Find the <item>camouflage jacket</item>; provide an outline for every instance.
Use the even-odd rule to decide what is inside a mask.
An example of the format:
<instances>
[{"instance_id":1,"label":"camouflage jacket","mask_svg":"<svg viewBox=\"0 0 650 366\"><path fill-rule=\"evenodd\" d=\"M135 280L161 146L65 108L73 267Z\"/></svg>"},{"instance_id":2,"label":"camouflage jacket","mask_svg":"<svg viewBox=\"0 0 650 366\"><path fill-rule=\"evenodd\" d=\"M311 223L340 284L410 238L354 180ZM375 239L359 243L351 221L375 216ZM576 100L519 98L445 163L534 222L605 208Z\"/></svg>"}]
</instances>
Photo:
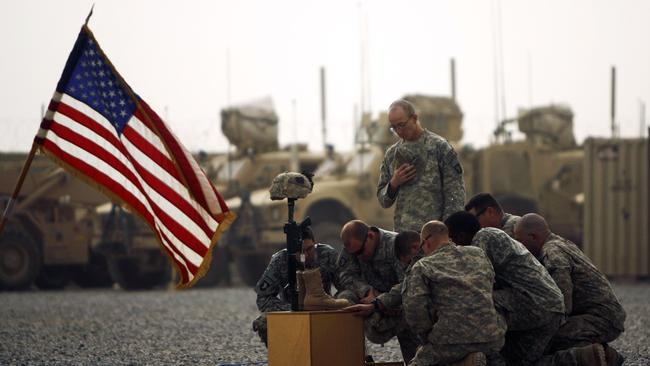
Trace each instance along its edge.
<instances>
[{"instance_id":1,"label":"camouflage jacket","mask_svg":"<svg viewBox=\"0 0 650 366\"><path fill-rule=\"evenodd\" d=\"M511 238L502 230L488 227L480 230L473 238L472 244L484 250L494 268L496 279L495 289L511 288L514 297L512 301L517 304L527 306L531 312L542 313L564 313L564 307L562 293L548 272L532 254L519 242Z\"/></svg>"},{"instance_id":2,"label":"camouflage jacket","mask_svg":"<svg viewBox=\"0 0 650 366\"><path fill-rule=\"evenodd\" d=\"M393 286L388 292L383 293L378 296L379 301L389 310L399 310L402 305L402 289L404 282L403 281ZM424 257L422 253L418 253L409 263L404 271L404 278L406 278L417 261ZM401 262L399 263L404 266Z\"/></svg>"},{"instance_id":3,"label":"camouflage jacket","mask_svg":"<svg viewBox=\"0 0 650 366\"><path fill-rule=\"evenodd\" d=\"M394 227L395 231L411 230L420 231L423 224L431 220L443 220L453 213L463 210L465 198L465 192L462 174L462 167L452 146L443 138L425 129L422 136L416 141L409 141L401 140L390 147L386 152L382 163L377 192L378 199L382 207L387 208L396 203L394 218ZM414 164L417 172L415 178L399 187L395 194L392 198L388 193L389 183L395 170L405 162Z\"/></svg>"},{"instance_id":4,"label":"camouflage jacket","mask_svg":"<svg viewBox=\"0 0 650 366\"><path fill-rule=\"evenodd\" d=\"M269 264L255 287L255 291L257 295L256 303L258 308L261 312L278 311L285 311L290 310L290 303L285 288L288 283L287 250L283 249L272 256ZM316 244L316 257L312 268L320 267L321 275L324 289L327 293L331 293L331 285L340 288L338 279L339 271L337 265L338 252L330 246L325 244Z\"/></svg>"},{"instance_id":5,"label":"camouflage jacket","mask_svg":"<svg viewBox=\"0 0 650 366\"><path fill-rule=\"evenodd\" d=\"M543 246L540 256L540 261L546 268L564 295L564 302L567 315L591 314L610 320L613 326L620 330L624 330L624 324L626 313L617 298L608 280L592 263L586 255L573 243L555 234L551 234Z\"/></svg>"},{"instance_id":6,"label":"camouflage jacket","mask_svg":"<svg viewBox=\"0 0 650 366\"><path fill-rule=\"evenodd\" d=\"M497 313L493 303L492 292L495 274L491 264L483 251L473 247L462 247L449 243L439 248L432 254L419 260L405 279L403 287L403 305L405 318L411 330L423 340L436 344L460 344L494 342L505 336L505 322Z\"/></svg>"},{"instance_id":7,"label":"camouflage jacket","mask_svg":"<svg viewBox=\"0 0 650 366\"><path fill-rule=\"evenodd\" d=\"M520 216L514 215L507 213L504 212L503 215L501 222L501 230L505 232L512 238L514 238L514 228L521 218Z\"/></svg>"},{"instance_id":8,"label":"camouflage jacket","mask_svg":"<svg viewBox=\"0 0 650 366\"><path fill-rule=\"evenodd\" d=\"M365 297L366 293L372 288L382 293L389 291L391 287L400 282L403 278L404 269L394 253L394 243L397 233L378 229L380 234L379 242L376 248L372 259L368 262L359 261L356 257L351 255L344 250L340 252L339 261L339 265L341 269L341 274L340 281L344 290L350 290L360 298Z\"/></svg>"}]
</instances>

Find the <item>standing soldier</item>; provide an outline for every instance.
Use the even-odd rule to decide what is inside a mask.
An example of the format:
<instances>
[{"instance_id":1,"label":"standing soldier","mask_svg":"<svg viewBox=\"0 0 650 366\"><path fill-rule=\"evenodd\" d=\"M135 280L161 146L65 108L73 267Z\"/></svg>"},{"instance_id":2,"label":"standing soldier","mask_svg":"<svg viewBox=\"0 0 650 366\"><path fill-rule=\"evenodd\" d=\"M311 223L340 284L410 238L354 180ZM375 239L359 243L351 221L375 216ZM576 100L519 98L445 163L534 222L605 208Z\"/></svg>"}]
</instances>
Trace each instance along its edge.
<instances>
[{"instance_id":1,"label":"standing soldier","mask_svg":"<svg viewBox=\"0 0 650 366\"><path fill-rule=\"evenodd\" d=\"M462 210L465 199L465 194L462 174L463 170L453 147L443 138L421 126L413 105L408 101L399 99L390 105L388 117L392 131L402 139L386 151L381 167L381 172L378 184L377 196L382 207L387 208L395 203L394 230L398 231L411 230L419 231L424 223L434 219L443 220L456 211Z\"/></svg>"},{"instance_id":2,"label":"standing soldier","mask_svg":"<svg viewBox=\"0 0 650 366\"><path fill-rule=\"evenodd\" d=\"M507 233L510 237L514 238L514 227L521 218L522 217L504 212L501 206L491 194L487 193L479 193L470 199L468 203L465 206L465 210L476 217L483 228L488 227L493 227L498 228Z\"/></svg>"},{"instance_id":3,"label":"standing soldier","mask_svg":"<svg viewBox=\"0 0 650 366\"><path fill-rule=\"evenodd\" d=\"M605 344L614 341L624 330L625 312L606 277L594 266L586 255L573 243L551 232L545 219L538 214L526 214L515 227L515 236L545 266L563 294L567 320L558 330L551 342L550 352L595 343L604 343L608 359L617 359L613 364L622 364L623 358L612 348Z\"/></svg>"},{"instance_id":4,"label":"standing soldier","mask_svg":"<svg viewBox=\"0 0 650 366\"><path fill-rule=\"evenodd\" d=\"M347 299L354 303L361 303L361 306L353 306L345 310L354 312L361 316L370 315L371 311L365 311L368 307L363 305L372 304L373 309L380 310L382 297L386 295L392 288L403 280L404 267L395 255L395 240L397 233L369 226L361 220L352 220L344 225L341 232L341 237L345 249L340 253L339 264L341 271L340 281L345 290L338 296ZM414 357L417 341L406 325L401 311L391 317L384 317L378 313L371 316L364 321L366 332L366 338L373 343L384 343L396 336L399 342L403 358L406 363Z\"/></svg>"},{"instance_id":5,"label":"standing soldier","mask_svg":"<svg viewBox=\"0 0 650 366\"><path fill-rule=\"evenodd\" d=\"M273 311L291 311L291 306L286 287L288 285L287 250L283 249L272 256L270 262L255 288L257 296L256 304L261 314L253 323L253 328L258 334L266 346L267 343L267 330L266 313ZM350 304L346 301L330 299L323 296L322 289L329 295L333 284L338 290L343 287L338 281L339 271L337 265L338 252L328 244L315 244L314 236L311 228L307 227L301 233L303 241L302 252L305 257L305 269L319 269L320 275L312 275L310 270L303 273L310 273L309 278L321 279L322 287L318 286L321 294L315 289L307 289L307 297L313 292L318 297L314 300L322 302L330 308L341 308ZM311 283L304 283L313 287L317 285Z\"/></svg>"},{"instance_id":6,"label":"standing soldier","mask_svg":"<svg viewBox=\"0 0 650 366\"><path fill-rule=\"evenodd\" d=\"M421 245L425 257L416 262L405 279L403 287L403 305L406 319L410 327L419 337L421 344L410 366L448 364L453 365L479 365L479 360L487 355L497 354L503 345L506 327L505 322L497 313L493 304L492 291L495 274L490 262L483 251L477 248L457 246L449 241L447 226L438 221L431 221L422 228Z\"/></svg>"}]
</instances>

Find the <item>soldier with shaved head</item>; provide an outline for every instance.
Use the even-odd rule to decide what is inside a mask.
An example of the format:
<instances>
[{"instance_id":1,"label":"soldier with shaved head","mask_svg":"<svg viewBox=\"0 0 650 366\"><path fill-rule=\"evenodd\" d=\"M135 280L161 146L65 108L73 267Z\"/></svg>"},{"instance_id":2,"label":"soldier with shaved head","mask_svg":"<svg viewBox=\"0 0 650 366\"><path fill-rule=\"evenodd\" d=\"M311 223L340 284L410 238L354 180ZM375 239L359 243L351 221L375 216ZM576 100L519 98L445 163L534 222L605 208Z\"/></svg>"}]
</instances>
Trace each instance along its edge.
<instances>
[{"instance_id":1,"label":"soldier with shaved head","mask_svg":"<svg viewBox=\"0 0 650 366\"><path fill-rule=\"evenodd\" d=\"M395 241L398 235L396 232L388 231L369 225L360 220L351 220L343 226L340 236L345 247L340 254L338 263L341 270L341 276L340 280L344 290L338 296L359 305L350 306L347 310L359 316L366 317L364 323L366 338L373 343L382 344L397 336L399 343L405 363L413 358L417 344L414 336L408 328L401 312L401 308L394 312L384 313L386 307L383 301L395 297L388 294L394 286L399 284L403 279L405 266L401 264L395 252Z\"/></svg>"},{"instance_id":2,"label":"soldier with shaved head","mask_svg":"<svg viewBox=\"0 0 650 366\"><path fill-rule=\"evenodd\" d=\"M416 262L405 279L402 288L404 313L409 326L414 333L418 335L421 343L415 357L409 365L438 365L442 364L461 365L478 365L481 358L485 360L486 355L497 354L504 344L505 322L497 313L493 304L492 291L495 275L491 263L480 248L458 246L450 241L447 228L441 221L430 221L424 225L421 231L421 248L425 257Z\"/></svg>"},{"instance_id":3,"label":"soldier with shaved head","mask_svg":"<svg viewBox=\"0 0 650 366\"><path fill-rule=\"evenodd\" d=\"M544 265L563 293L567 321L561 326L551 342L551 351L595 343L605 344L614 340L624 331L625 312L606 277L595 267L587 256L573 243L551 232L545 218L536 214L526 214L515 227L515 237ZM610 347L606 347L609 358L618 357L616 352Z\"/></svg>"}]
</instances>

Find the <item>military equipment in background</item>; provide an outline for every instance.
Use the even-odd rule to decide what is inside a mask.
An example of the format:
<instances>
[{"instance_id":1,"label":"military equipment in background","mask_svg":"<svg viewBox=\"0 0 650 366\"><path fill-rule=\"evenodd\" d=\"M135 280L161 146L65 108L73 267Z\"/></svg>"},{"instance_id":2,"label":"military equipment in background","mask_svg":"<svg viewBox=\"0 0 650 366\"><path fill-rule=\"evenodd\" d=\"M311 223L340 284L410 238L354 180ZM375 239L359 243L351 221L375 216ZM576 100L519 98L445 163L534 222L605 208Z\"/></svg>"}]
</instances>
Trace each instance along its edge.
<instances>
[{"instance_id":1,"label":"military equipment in background","mask_svg":"<svg viewBox=\"0 0 650 366\"><path fill-rule=\"evenodd\" d=\"M91 249L91 242L95 207L107 201L106 197L80 180L74 178L43 156L35 156L11 215L4 230L0 235L0 289L27 289L34 283L41 289L54 289L64 287L71 279L82 287L110 286L114 282L109 275L105 258ZM2 153L0 157L0 195L1 201L0 208L4 210L25 161L26 154Z\"/></svg>"},{"instance_id":2,"label":"military equipment in background","mask_svg":"<svg viewBox=\"0 0 650 366\"><path fill-rule=\"evenodd\" d=\"M106 258L110 275L121 288L128 290L150 289L156 287L167 286L172 280L172 266L169 260L162 251L151 228L141 219L120 206L112 203L108 203L97 208L97 216L94 243L96 250Z\"/></svg>"},{"instance_id":3,"label":"military equipment in background","mask_svg":"<svg viewBox=\"0 0 650 366\"><path fill-rule=\"evenodd\" d=\"M310 195L296 203L295 216L300 219L310 217L313 223L312 227L316 241L330 244L341 251L342 247L339 236L342 225L348 221L357 218L379 227L392 228L394 208L383 209L376 198L376 187L379 177L380 167L386 148L398 140L390 131L386 113L382 113L377 121L372 121L366 114L356 135L354 152L329 156L316 170L314 178L314 189ZM282 220L287 214L287 208L281 202L271 201L268 190L255 190L245 197L236 197L226 202L231 209L238 211L238 219L229 230L228 245L238 250L237 265L241 277L247 285L254 286L273 253L283 248L285 242ZM415 103L423 127L443 135L448 134L456 139L462 138L462 114L457 104L451 98L415 95L404 98Z\"/></svg>"},{"instance_id":4,"label":"military equipment in background","mask_svg":"<svg viewBox=\"0 0 650 366\"><path fill-rule=\"evenodd\" d=\"M535 212L544 216L554 232L579 244L582 240L583 166L584 150L576 144L573 132L573 114L567 106L552 105L521 110L517 118L504 121L495 132L495 137L498 142L477 151L460 155L465 172L465 184L468 198L477 193L484 192L491 192L507 212L519 215ZM512 134L508 126L517 122L519 131L525 134L525 140L513 141Z\"/></svg>"}]
</instances>

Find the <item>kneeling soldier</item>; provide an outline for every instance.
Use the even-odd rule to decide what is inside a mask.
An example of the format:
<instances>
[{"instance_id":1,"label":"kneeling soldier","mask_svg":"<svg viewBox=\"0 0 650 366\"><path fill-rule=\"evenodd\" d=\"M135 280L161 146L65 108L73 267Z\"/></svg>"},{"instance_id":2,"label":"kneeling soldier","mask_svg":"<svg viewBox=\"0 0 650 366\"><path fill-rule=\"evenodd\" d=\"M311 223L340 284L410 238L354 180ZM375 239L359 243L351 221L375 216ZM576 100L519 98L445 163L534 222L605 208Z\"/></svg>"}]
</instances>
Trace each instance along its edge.
<instances>
[{"instance_id":1,"label":"kneeling soldier","mask_svg":"<svg viewBox=\"0 0 650 366\"><path fill-rule=\"evenodd\" d=\"M497 313L493 304L492 291L495 275L491 263L480 248L458 246L450 242L447 227L440 221L431 221L423 226L421 234L421 246L425 256L413 265L402 286L405 317L411 330L418 335L421 342L415 357L409 365L478 365L480 360L485 360L485 355L498 353L504 343L505 322Z\"/></svg>"},{"instance_id":2,"label":"kneeling soldier","mask_svg":"<svg viewBox=\"0 0 650 366\"><path fill-rule=\"evenodd\" d=\"M515 236L546 268L564 295L565 312L568 319L560 327L550 344L550 352L595 343L604 343L608 360L611 364L620 364L624 359L612 348L605 345L613 341L624 331L625 312L606 277L594 266L586 255L573 243L551 232L545 219L537 214L526 214L515 227ZM610 362L616 358L620 361Z\"/></svg>"},{"instance_id":3,"label":"kneeling soldier","mask_svg":"<svg viewBox=\"0 0 650 366\"><path fill-rule=\"evenodd\" d=\"M305 258L305 272L297 272L297 279L300 286L300 297L305 302L305 310L328 309L341 308L350 305L348 301L340 299L335 300L326 295L331 293L331 286L341 289L342 287L339 283L339 271L337 265L338 252L328 244L315 244L313 232L308 226L302 232L303 243L301 248ZM267 345L267 332L266 313L273 311L287 311L291 310L290 300L285 290L288 284L287 263L287 250L283 249L273 255L270 262L255 288L257 308L263 313L253 322L253 329L257 331L262 341Z\"/></svg>"}]
</instances>

